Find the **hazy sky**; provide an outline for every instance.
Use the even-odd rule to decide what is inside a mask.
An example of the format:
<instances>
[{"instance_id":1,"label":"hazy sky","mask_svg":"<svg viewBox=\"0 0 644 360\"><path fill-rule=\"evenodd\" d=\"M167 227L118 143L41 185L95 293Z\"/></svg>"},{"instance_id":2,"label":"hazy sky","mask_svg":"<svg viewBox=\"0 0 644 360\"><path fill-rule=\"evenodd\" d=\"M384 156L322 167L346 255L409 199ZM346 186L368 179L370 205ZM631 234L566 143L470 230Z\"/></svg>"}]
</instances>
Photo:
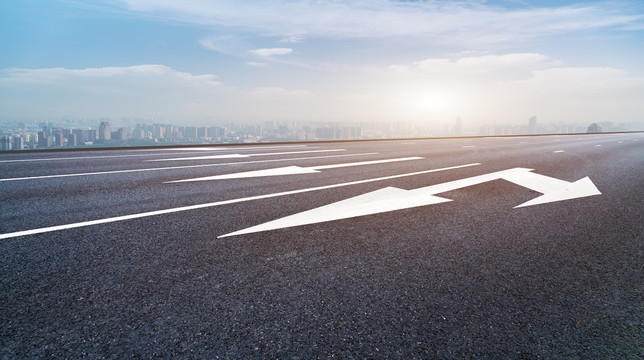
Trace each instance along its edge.
<instances>
[{"instance_id":1,"label":"hazy sky","mask_svg":"<svg viewBox=\"0 0 644 360\"><path fill-rule=\"evenodd\" d=\"M210 117L217 120L272 120L276 119L376 121L412 121L427 124L449 123L462 116L464 124L494 123L523 124L534 114L543 122L641 122L644 117L644 0L589 1L527 0L412 1L370 0L354 1L279 0L253 1L183 0L22 0L0 2L0 118L112 117L155 117L171 121L183 118Z\"/></svg>"}]
</instances>

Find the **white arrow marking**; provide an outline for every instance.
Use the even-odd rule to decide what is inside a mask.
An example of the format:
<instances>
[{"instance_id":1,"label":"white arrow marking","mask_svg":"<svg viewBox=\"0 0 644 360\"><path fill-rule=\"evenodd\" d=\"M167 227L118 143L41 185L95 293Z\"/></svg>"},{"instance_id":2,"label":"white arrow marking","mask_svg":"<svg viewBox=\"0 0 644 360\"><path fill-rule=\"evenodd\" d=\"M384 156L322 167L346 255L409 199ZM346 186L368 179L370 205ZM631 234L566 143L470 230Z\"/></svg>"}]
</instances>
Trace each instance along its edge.
<instances>
[{"instance_id":1,"label":"white arrow marking","mask_svg":"<svg viewBox=\"0 0 644 360\"><path fill-rule=\"evenodd\" d=\"M243 158L255 156L287 155L292 154L309 153L328 152L345 151L345 149L330 149L326 150L321 150L299 151L286 152L268 153L244 154L228 154L216 155L204 156L192 157L174 158L162 159L146 160L150 162L169 161L198 160L224 159L233 158Z\"/></svg>"},{"instance_id":2,"label":"white arrow marking","mask_svg":"<svg viewBox=\"0 0 644 360\"><path fill-rule=\"evenodd\" d=\"M543 195L520 205L515 208L601 194L588 177L571 183L539 174L531 173L532 169L520 168L515 168L506 170L430 186L411 190L407 190L389 187L289 216L220 236L219 238L317 223L368 215L422 206L447 202L451 200L434 196L433 195L499 179L503 179L538 192Z\"/></svg>"},{"instance_id":3,"label":"white arrow marking","mask_svg":"<svg viewBox=\"0 0 644 360\"><path fill-rule=\"evenodd\" d=\"M262 199L285 196L315 191L325 190L335 188L373 182L425 174L480 165L480 163L472 163L468 164L448 167L444 168L434 169L370 179L353 181L342 183L302 189L247 197L181 207L153 211L114 217L61 225L47 227L1 234L0 239L4 239L50 232L82 227L128 220L166 214L238 203Z\"/></svg>"},{"instance_id":4,"label":"white arrow marking","mask_svg":"<svg viewBox=\"0 0 644 360\"><path fill-rule=\"evenodd\" d=\"M417 160L424 159L421 157L409 157L407 158L403 158L379 160L358 162L317 166L307 167L292 166L268 169L259 170L236 173L188 179L169 181L165 183L189 182L198 181L233 179L257 177L290 175L318 173L319 170L346 167L357 166L386 163L402 161Z\"/></svg>"}]
</instances>

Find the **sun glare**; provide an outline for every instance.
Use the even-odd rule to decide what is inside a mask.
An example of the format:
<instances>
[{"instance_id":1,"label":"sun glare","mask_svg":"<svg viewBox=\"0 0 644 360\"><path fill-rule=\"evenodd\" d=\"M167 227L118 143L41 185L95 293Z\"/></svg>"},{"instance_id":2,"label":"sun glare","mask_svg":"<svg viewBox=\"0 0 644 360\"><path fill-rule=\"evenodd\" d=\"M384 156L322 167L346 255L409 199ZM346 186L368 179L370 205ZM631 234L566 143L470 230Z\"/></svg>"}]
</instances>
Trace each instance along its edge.
<instances>
[{"instance_id":1,"label":"sun glare","mask_svg":"<svg viewBox=\"0 0 644 360\"><path fill-rule=\"evenodd\" d=\"M416 106L421 110L441 110L445 108L447 104L447 99L444 95L440 94L428 93L424 93L426 94L421 94L417 95L416 100Z\"/></svg>"}]
</instances>

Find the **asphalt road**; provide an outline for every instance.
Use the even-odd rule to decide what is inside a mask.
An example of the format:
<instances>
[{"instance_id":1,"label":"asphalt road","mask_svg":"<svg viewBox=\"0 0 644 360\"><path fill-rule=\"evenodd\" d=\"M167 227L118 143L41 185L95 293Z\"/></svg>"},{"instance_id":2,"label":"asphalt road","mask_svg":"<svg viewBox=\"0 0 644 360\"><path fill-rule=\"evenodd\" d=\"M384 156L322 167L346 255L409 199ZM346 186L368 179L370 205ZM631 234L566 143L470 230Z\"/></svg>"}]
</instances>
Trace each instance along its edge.
<instances>
[{"instance_id":1,"label":"asphalt road","mask_svg":"<svg viewBox=\"0 0 644 360\"><path fill-rule=\"evenodd\" d=\"M232 358L292 358L583 359L639 359L644 357L644 133L330 143L180 149L125 150L0 154L0 358ZM541 184L546 177L572 182L588 177L601 194L517 208L542 193L500 178L435 194L450 201L322 222L313 211L300 216L315 223L234 235L239 231L325 206L327 216L342 217L352 199L393 191L407 202L426 201L415 192L386 189L412 190L517 168L533 169L528 176ZM300 174L182 182L173 181L285 167ZM379 202L358 202L363 210L391 206L400 197L389 193ZM216 155L220 158L185 159Z\"/></svg>"}]
</instances>

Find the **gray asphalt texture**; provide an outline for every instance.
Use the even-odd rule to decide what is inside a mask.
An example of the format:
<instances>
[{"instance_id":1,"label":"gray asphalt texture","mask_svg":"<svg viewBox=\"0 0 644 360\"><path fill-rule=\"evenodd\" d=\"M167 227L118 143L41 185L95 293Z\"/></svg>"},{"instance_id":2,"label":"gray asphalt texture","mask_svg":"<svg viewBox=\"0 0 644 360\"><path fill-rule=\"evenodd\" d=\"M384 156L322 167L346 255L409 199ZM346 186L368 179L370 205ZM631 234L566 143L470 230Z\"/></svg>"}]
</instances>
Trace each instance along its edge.
<instances>
[{"instance_id":1,"label":"gray asphalt texture","mask_svg":"<svg viewBox=\"0 0 644 360\"><path fill-rule=\"evenodd\" d=\"M31 235L0 239L0 357L4 359L41 358L93 359L156 358L248 359L253 358L303 359L320 358L541 359L644 359L644 133L523 137L443 139L307 144L300 147L263 149L249 147L201 151L165 149L0 154L0 178L223 163L237 164L165 170L0 182L0 234L98 219L474 163L482 165L452 170ZM530 168L541 174L572 182L588 175L603 195L514 209L520 204L541 195L501 179L437 195L454 201L373 215L218 239L221 235L390 186L412 189L516 167ZM421 155L422 160L322 170L316 174L170 184L165 181L293 165L310 166L404 157ZM336 149L345 151L261 156L235 159L149 162L145 160L229 153L249 154ZM303 160L287 159L333 155L351 156ZM68 159L6 162L13 160L69 158Z\"/></svg>"}]
</instances>

